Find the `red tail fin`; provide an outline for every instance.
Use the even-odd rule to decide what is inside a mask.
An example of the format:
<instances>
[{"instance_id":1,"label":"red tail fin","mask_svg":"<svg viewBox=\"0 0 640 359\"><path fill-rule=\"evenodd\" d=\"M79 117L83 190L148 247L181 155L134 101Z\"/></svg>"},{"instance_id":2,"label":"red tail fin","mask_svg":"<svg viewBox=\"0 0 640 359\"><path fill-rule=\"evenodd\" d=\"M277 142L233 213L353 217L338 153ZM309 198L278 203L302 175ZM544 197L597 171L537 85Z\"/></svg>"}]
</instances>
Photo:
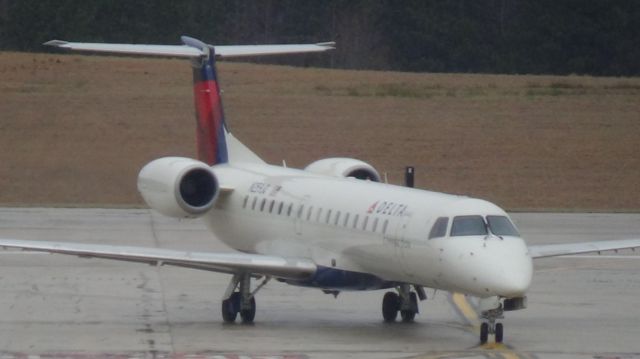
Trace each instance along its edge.
<instances>
[{"instance_id":1,"label":"red tail fin","mask_svg":"<svg viewBox=\"0 0 640 359\"><path fill-rule=\"evenodd\" d=\"M210 165L228 162L228 153L225 134L226 128L222 103L215 65L215 56L214 49L198 40L183 36L182 40L185 44L208 52L208 56L193 60L193 85L197 127L197 143L198 159Z\"/></svg>"}]
</instances>

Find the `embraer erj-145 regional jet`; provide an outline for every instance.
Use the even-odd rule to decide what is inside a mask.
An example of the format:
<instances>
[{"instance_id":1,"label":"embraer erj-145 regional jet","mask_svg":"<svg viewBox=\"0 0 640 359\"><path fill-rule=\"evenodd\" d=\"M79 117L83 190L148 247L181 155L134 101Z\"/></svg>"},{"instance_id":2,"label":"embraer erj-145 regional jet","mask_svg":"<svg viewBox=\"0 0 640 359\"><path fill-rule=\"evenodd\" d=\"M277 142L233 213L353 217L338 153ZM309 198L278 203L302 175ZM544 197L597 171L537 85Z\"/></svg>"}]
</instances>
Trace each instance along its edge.
<instances>
[{"instance_id":1,"label":"embraer erj-145 regional jet","mask_svg":"<svg viewBox=\"0 0 640 359\"><path fill-rule=\"evenodd\" d=\"M234 253L190 252L166 249L2 239L0 246L22 249L190 268L227 273L232 276L223 298L221 308L224 321L234 322L239 314L243 322L253 322L256 311L256 292L272 278L293 285L317 288L334 295L340 291L390 289L382 299L382 314L385 321L395 321L399 312L403 321L412 321L418 312L418 301L426 299L425 287L479 296L482 319L480 341L485 344L491 335L497 343L503 341L503 325L497 322L505 311L524 309L533 271L532 260L536 258L640 247L640 239L534 246L527 245L505 211L488 201L381 183L380 175L370 164L351 158L327 158L312 163L302 170L267 164L232 135L225 124L215 63L218 58L327 51L333 49L334 43L288 45L212 46L192 38L182 37L183 46L78 43L53 40L45 44L71 50L179 57L189 58L193 69L198 159L167 157L149 162L139 173L138 188L149 207L165 215L178 218L201 218L216 237L238 251ZM261 284L252 288L251 280L264 278Z\"/></svg>"}]
</instances>

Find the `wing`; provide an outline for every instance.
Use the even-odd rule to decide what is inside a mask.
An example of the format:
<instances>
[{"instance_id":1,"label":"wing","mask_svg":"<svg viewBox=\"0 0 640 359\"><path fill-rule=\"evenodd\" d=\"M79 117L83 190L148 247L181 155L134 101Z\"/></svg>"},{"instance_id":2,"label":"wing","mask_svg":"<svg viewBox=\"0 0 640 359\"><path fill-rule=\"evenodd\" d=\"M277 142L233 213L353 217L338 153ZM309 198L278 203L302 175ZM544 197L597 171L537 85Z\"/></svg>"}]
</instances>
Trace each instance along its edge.
<instances>
[{"instance_id":1,"label":"wing","mask_svg":"<svg viewBox=\"0 0 640 359\"><path fill-rule=\"evenodd\" d=\"M601 241L565 244L537 245L529 246L529 253L532 258L540 258L558 256L581 254L605 251L616 250L631 249L640 248L640 239L628 239L624 240Z\"/></svg>"},{"instance_id":2,"label":"wing","mask_svg":"<svg viewBox=\"0 0 640 359\"><path fill-rule=\"evenodd\" d=\"M265 275L288 279L309 279L316 271L316 265L312 261L302 258L289 258L254 254L238 253L222 253L181 251L166 249L107 245L85 244L78 243L0 239L0 247L71 255L144 263L152 265L169 265L231 274L244 272L248 273Z\"/></svg>"}]
</instances>

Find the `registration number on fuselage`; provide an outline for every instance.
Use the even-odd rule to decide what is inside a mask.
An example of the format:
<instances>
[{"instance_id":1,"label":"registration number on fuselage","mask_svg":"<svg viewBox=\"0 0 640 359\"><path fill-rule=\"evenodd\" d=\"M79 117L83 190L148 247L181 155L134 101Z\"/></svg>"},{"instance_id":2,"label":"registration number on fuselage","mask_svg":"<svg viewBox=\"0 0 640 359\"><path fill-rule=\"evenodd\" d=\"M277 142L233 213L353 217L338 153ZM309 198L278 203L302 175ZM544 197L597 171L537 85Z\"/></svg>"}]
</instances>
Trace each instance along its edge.
<instances>
[{"instance_id":1,"label":"registration number on fuselage","mask_svg":"<svg viewBox=\"0 0 640 359\"><path fill-rule=\"evenodd\" d=\"M256 183L252 183L249 189L250 194L251 193L264 194L269 194L272 196L278 193L282 187L278 185L272 185L268 183L260 182L254 182Z\"/></svg>"}]
</instances>

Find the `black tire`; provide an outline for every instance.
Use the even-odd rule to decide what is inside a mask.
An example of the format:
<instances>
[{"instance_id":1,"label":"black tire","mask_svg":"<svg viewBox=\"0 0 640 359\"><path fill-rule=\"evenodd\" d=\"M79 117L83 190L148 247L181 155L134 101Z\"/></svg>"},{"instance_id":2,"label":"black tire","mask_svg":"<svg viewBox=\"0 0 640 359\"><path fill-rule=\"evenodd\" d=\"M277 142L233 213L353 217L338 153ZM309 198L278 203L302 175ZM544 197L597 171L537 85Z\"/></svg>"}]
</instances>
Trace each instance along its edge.
<instances>
[{"instance_id":1,"label":"black tire","mask_svg":"<svg viewBox=\"0 0 640 359\"><path fill-rule=\"evenodd\" d=\"M250 301L251 307L250 309L241 310L240 313L241 318L243 323L248 324L253 323L254 319L255 319L256 309L256 304L255 297L252 296Z\"/></svg>"},{"instance_id":2,"label":"black tire","mask_svg":"<svg viewBox=\"0 0 640 359\"><path fill-rule=\"evenodd\" d=\"M489 329L488 324L489 323L482 323L480 329L480 344L486 344L488 340Z\"/></svg>"},{"instance_id":3,"label":"black tire","mask_svg":"<svg viewBox=\"0 0 640 359\"><path fill-rule=\"evenodd\" d=\"M412 306L416 314L419 313L418 298L416 293L415 292L411 292L410 294L410 298Z\"/></svg>"},{"instance_id":4,"label":"black tire","mask_svg":"<svg viewBox=\"0 0 640 359\"><path fill-rule=\"evenodd\" d=\"M413 322L417 313L419 312L418 309L418 302L417 295L414 291L410 293L411 309L409 310L401 310L401 315L403 323L404 322Z\"/></svg>"},{"instance_id":5,"label":"black tire","mask_svg":"<svg viewBox=\"0 0 640 359\"><path fill-rule=\"evenodd\" d=\"M382 307L382 311L383 317L385 322L392 322L396 320L398 313L400 305L400 300L398 294L394 292L386 292L383 298Z\"/></svg>"},{"instance_id":6,"label":"black tire","mask_svg":"<svg viewBox=\"0 0 640 359\"><path fill-rule=\"evenodd\" d=\"M503 341L503 332L504 332L502 323L497 323L495 327L495 342L498 343L502 343Z\"/></svg>"},{"instance_id":7,"label":"black tire","mask_svg":"<svg viewBox=\"0 0 640 359\"><path fill-rule=\"evenodd\" d=\"M407 323L409 322L413 322L415 318L416 314L416 312L412 310L403 310L399 313L401 313L401 317L403 322Z\"/></svg>"},{"instance_id":8,"label":"black tire","mask_svg":"<svg viewBox=\"0 0 640 359\"><path fill-rule=\"evenodd\" d=\"M224 322L230 323L235 322L240 306L239 307L240 301L240 293L234 292L231 297L227 299L222 301L221 310L222 315Z\"/></svg>"}]
</instances>

